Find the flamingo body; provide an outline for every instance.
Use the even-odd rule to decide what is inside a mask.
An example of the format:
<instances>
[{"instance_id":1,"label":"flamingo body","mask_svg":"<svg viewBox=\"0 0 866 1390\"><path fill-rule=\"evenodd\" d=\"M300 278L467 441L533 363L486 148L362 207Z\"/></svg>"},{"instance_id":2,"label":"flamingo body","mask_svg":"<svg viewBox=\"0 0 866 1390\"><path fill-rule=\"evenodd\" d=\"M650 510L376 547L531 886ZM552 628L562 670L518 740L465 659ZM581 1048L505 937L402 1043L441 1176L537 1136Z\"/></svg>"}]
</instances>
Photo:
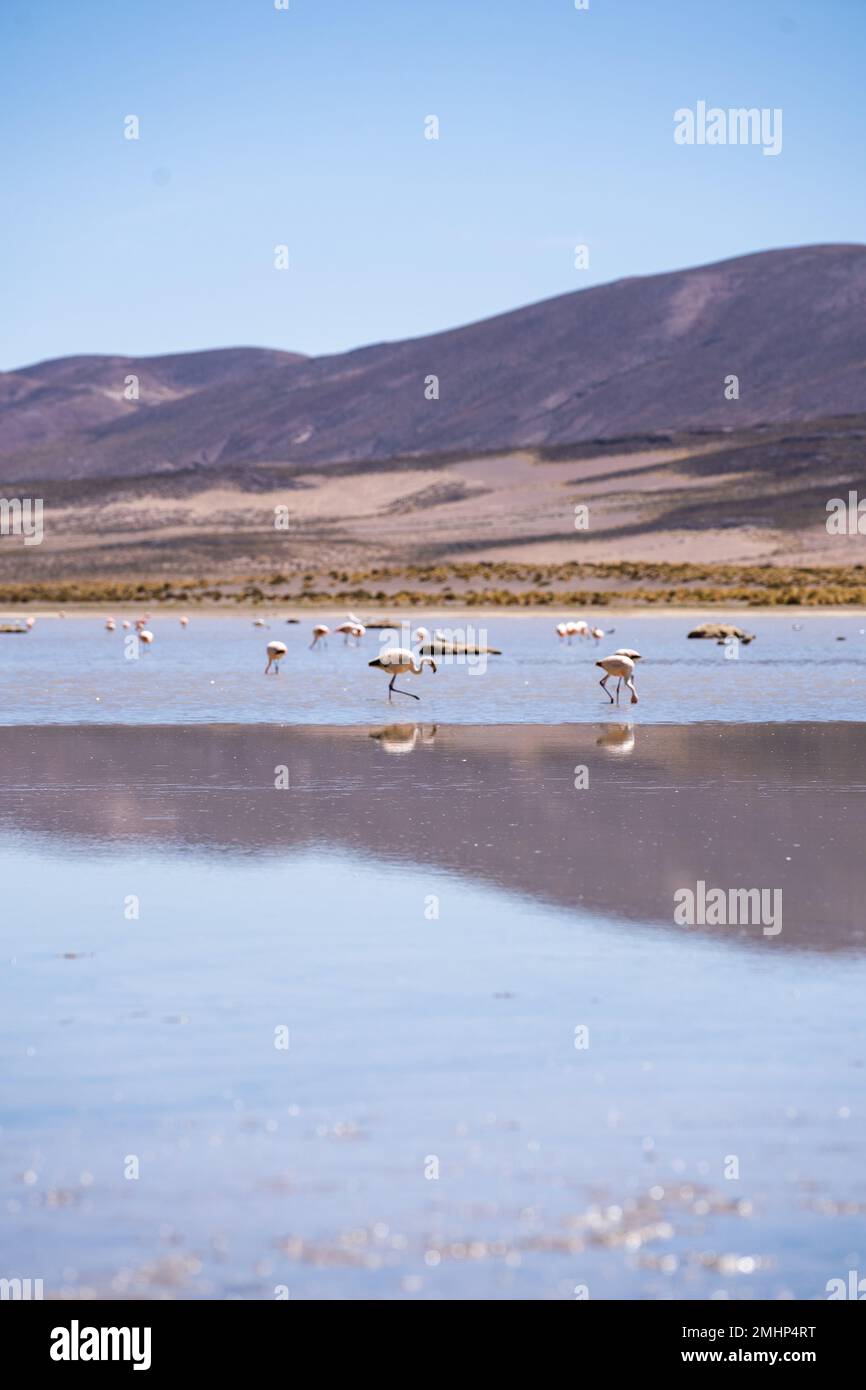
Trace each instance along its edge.
<instances>
[{"instance_id":1,"label":"flamingo body","mask_svg":"<svg viewBox=\"0 0 866 1390\"><path fill-rule=\"evenodd\" d=\"M635 667L635 662L628 656L617 653L597 661L596 666L601 668L605 674L599 683L605 691L609 698L611 703L615 702L613 697L607 689L607 682L613 675L624 682L631 692L631 703L635 705L638 701L633 679ZM619 683L617 689L617 700L619 693Z\"/></svg>"},{"instance_id":2,"label":"flamingo body","mask_svg":"<svg viewBox=\"0 0 866 1390\"><path fill-rule=\"evenodd\" d=\"M279 663L287 654L287 649L286 645L278 641L272 641L267 644L267 663L264 674L268 674L272 664L275 669L275 674L279 674Z\"/></svg>"},{"instance_id":3,"label":"flamingo body","mask_svg":"<svg viewBox=\"0 0 866 1390\"><path fill-rule=\"evenodd\" d=\"M371 667L384 670L392 676L388 688L389 702L394 693L404 694L417 700L419 696L394 686L397 676L405 673L420 675L425 665L429 665L434 675L437 669L436 662L429 656L417 657L409 648L389 648L367 664Z\"/></svg>"}]
</instances>

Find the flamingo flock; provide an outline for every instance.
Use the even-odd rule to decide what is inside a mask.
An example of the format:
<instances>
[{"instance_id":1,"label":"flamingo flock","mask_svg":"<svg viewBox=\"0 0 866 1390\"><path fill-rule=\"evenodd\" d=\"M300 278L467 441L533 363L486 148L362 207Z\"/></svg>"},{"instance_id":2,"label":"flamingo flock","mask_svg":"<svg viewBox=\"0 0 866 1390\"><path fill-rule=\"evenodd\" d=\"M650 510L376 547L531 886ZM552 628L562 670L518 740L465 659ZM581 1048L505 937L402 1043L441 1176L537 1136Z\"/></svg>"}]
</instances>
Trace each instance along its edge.
<instances>
[{"instance_id":1,"label":"flamingo flock","mask_svg":"<svg viewBox=\"0 0 866 1390\"><path fill-rule=\"evenodd\" d=\"M437 658L481 653L500 654L497 648L461 646L452 640L452 635L435 628L432 634L425 626L417 626L411 632L411 646L387 647L367 663L369 668L381 670L388 676L387 697L390 703L396 694L417 700L421 697L395 683L401 675L420 677L427 666L434 675L440 665L431 653L435 653ZM599 684L612 704L618 704L623 683L629 692L632 705L639 702L634 679L636 664L642 657L634 648L621 647L610 655L597 660L594 664L604 672ZM308 650L326 648L329 636L342 635L344 647L359 648L369 627L350 611L343 620L331 626L322 622L313 623ZM613 631L590 625L585 619L570 619L557 622L555 630L558 641L571 645L573 639L598 642ZM145 612L133 620L123 618L120 625L125 633L134 630L140 644L145 650L155 642L155 635L149 624L152 614ZM281 662L288 657L288 646L280 640L267 641L265 674L279 674ZM117 629L117 621L112 615L104 619L104 630L114 633ZM258 630L269 626L265 617L255 617L251 624ZM189 628L189 616L181 615L178 620L183 632ZM31 631L37 619L28 616L25 631ZM607 688L611 677L617 680L615 695ZM290 618L287 622L296 623L298 619Z\"/></svg>"},{"instance_id":2,"label":"flamingo flock","mask_svg":"<svg viewBox=\"0 0 866 1390\"><path fill-rule=\"evenodd\" d=\"M570 620L561 622L556 625L555 630L560 640L566 639L569 646L574 636L584 639L593 639L598 643L606 634L604 629L597 627L592 627L584 620ZM607 635L613 634L614 629L610 629Z\"/></svg>"}]
</instances>

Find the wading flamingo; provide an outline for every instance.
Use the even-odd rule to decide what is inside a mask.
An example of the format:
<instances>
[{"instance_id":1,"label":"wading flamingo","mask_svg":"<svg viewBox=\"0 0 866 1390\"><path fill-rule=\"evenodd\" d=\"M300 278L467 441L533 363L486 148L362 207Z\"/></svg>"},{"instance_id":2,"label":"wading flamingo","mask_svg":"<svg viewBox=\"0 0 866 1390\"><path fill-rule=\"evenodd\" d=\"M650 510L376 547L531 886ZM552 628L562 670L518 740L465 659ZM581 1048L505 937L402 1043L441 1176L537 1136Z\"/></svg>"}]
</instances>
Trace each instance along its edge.
<instances>
[{"instance_id":1,"label":"wading flamingo","mask_svg":"<svg viewBox=\"0 0 866 1390\"><path fill-rule=\"evenodd\" d=\"M632 659L624 655L615 654L595 662L596 666L601 668L605 673L600 682L611 703L615 702L613 697L607 689L607 682L612 675L621 679L631 691L631 703L635 705L638 701L633 679L635 664ZM619 683L617 689L617 703L619 694Z\"/></svg>"},{"instance_id":2,"label":"wading flamingo","mask_svg":"<svg viewBox=\"0 0 866 1390\"><path fill-rule=\"evenodd\" d=\"M267 663L264 674L268 674L273 663L275 670L275 674L279 674L279 663L287 654L287 649L286 645L278 641L272 641L267 644Z\"/></svg>"},{"instance_id":3,"label":"wading flamingo","mask_svg":"<svg viewBox=\"0 0 866 1390\"><path fill-rule=\"evenodd\" d=\"M35 617L30 616L26 620L25 624L28 630L32 630L35 625L36 621Z\"/></svg>"},{"instance_id":4,"label":"wading flamingo","mask_svg":"<svg viewBox=\"0 0 866 1390\"><path fill-rule=\"evenodd\" d=\"M344 636L344 645L349 643L350 638L354 638L354 645L365 634L366 628L362 625L356 622L347 620L334 628L334 633L342 633Z\"/></svg>"},{"instance_id":5,"label":"wading flamingo","mask_svg":"<svg viewBox=\"0 0 866 1390\"><path fill-rule=\"evenodd\" d=\"M188 625L190 619L186 616L181 616L179 619L180 626L185 629Z\"/></svg>"},{"instance_id":6,"label":"wading flamingo","mask_svg":"<svg viewBox=\"0 0 866 1390\"><path fill-rule=\"evenodd\" d=\"M112 632L116 630L116 624L114 618L108 618L105 623L105 627L107 631Z\"/></svg>"},{"instance_id":7,"label":"wading flamingo","mask_svg":"<svg viewBox=\"0 0 866 1390\"><path fill-rule=\"evenodd\" d=\"M401 648L390 648L382 652L380 656L367 664L371 667L382 669L392 677L388 687L388 697L390 702L393 693L403 694L418 700L419 696L396 687L395 682L398 675L405 673L420 675L426 663L435 675L438 664L430 657L416 657L412 650Z\"/></svg>"},{"instance_id":8,"label":"wading flamingo","mask_svg":"<svg viewBox=\"0 0 866 1390\"><path fill-rule=\"evenodd\" d=\"M429 642L430 638L429 632L424 626L419 626L412 635L412 640L415 645Z\"/></svg>"},{"instance_id":9,"label":"wading flamingo","mask_svg":"<svg viewBox=\"0 0 866 1390\"><path fill-rule=\"evenodd\" d=\"M330 631L329 627L324 624L315 624L312 630L313 636L310 649L316 646L319 641L326 639Z\"/></svg>"},{"instance_id":10,"label":"wading flamingo","mask_svg":"<svg viewBox=\"0 0 866 1390\"><path fill-rule=\"evenodd\" d=\"M138 634L140 643L144 644L146 646L151 644L154 640L154 634L147 629L141 629Z\"/></svg>"},{"instance_id":11,"label":"wading flamingo","mask_svg":"<svg viewBox=\"0 0 866 1390\"><path fill-rule=\"evenodd\" d=\"M558 638L562 639L568 637L568 624L564 622L561 622L556 625L555 630Z\"/></svg>"}]
</instances>

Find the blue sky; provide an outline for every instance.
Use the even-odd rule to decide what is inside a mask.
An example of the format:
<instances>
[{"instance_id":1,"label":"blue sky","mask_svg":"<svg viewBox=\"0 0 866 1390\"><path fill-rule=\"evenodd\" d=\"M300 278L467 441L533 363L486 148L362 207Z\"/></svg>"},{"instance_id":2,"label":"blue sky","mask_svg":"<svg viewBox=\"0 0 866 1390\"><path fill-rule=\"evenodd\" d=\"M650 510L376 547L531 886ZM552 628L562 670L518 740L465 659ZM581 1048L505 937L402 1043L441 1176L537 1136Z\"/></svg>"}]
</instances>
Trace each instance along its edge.
<instances>
[{"instance_id":1,"label":"blue sky","mask_svg":"<svg viewBox=\"0 0 866 1390\"><path fill-rule=\"evenodd\" d=\"M595 283L700 263L783 244L866 241L866 104L861 100L866 41L866 0L594 0L584 13L570 0L292 0L286 13L260 0L6 0L0 18L0 140L3 152L1 369L75 352L155 353L250 343L316 353L435 331ZM752 147L681 147L673 142L673 111L702 99L713 105L783 108L783 150L775 159ZM274 270L274 245L289 245L290 270ZM590 246L589 270L574 269L574 244ZM140 117L140 140L123 139L123 119ZM437 115L440 140L424 139L424 118Z\"/></svg>"}]
</instances>

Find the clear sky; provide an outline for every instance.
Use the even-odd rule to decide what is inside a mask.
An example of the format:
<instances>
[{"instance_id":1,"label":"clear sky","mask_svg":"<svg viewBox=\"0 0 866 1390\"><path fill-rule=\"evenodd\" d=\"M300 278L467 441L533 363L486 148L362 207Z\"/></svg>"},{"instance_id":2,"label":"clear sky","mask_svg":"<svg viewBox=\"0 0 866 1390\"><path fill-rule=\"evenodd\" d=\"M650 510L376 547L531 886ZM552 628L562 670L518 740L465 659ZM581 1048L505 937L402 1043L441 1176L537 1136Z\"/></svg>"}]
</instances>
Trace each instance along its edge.
<instances>
[{"instance_id":1,"label":"clear sky","mask_svg":"<svg viewBox=\"0 0 866 1390\"><path fill-rule=\"evenodd\" d=\"M705 262L779 245L866 241L866 0L592 0L584 13L570 0L291 0L288 12L268 0L3 0L0 16L0 142L4 167L0 227L0 369L71 353L157 353L246 343L319 353L446 328L594 283ZM711 105L783 108L783 151L775 158L752 146L677 146L672 112L701 100ZM574 268L574 244L590 246L589 270ZM140 119L140 140L123 139L124 116ZM274 269L276 244L289 245L290 269ZM438 116L440 140L424 139L424 119Z\"/></svg>"}]
</instances>

